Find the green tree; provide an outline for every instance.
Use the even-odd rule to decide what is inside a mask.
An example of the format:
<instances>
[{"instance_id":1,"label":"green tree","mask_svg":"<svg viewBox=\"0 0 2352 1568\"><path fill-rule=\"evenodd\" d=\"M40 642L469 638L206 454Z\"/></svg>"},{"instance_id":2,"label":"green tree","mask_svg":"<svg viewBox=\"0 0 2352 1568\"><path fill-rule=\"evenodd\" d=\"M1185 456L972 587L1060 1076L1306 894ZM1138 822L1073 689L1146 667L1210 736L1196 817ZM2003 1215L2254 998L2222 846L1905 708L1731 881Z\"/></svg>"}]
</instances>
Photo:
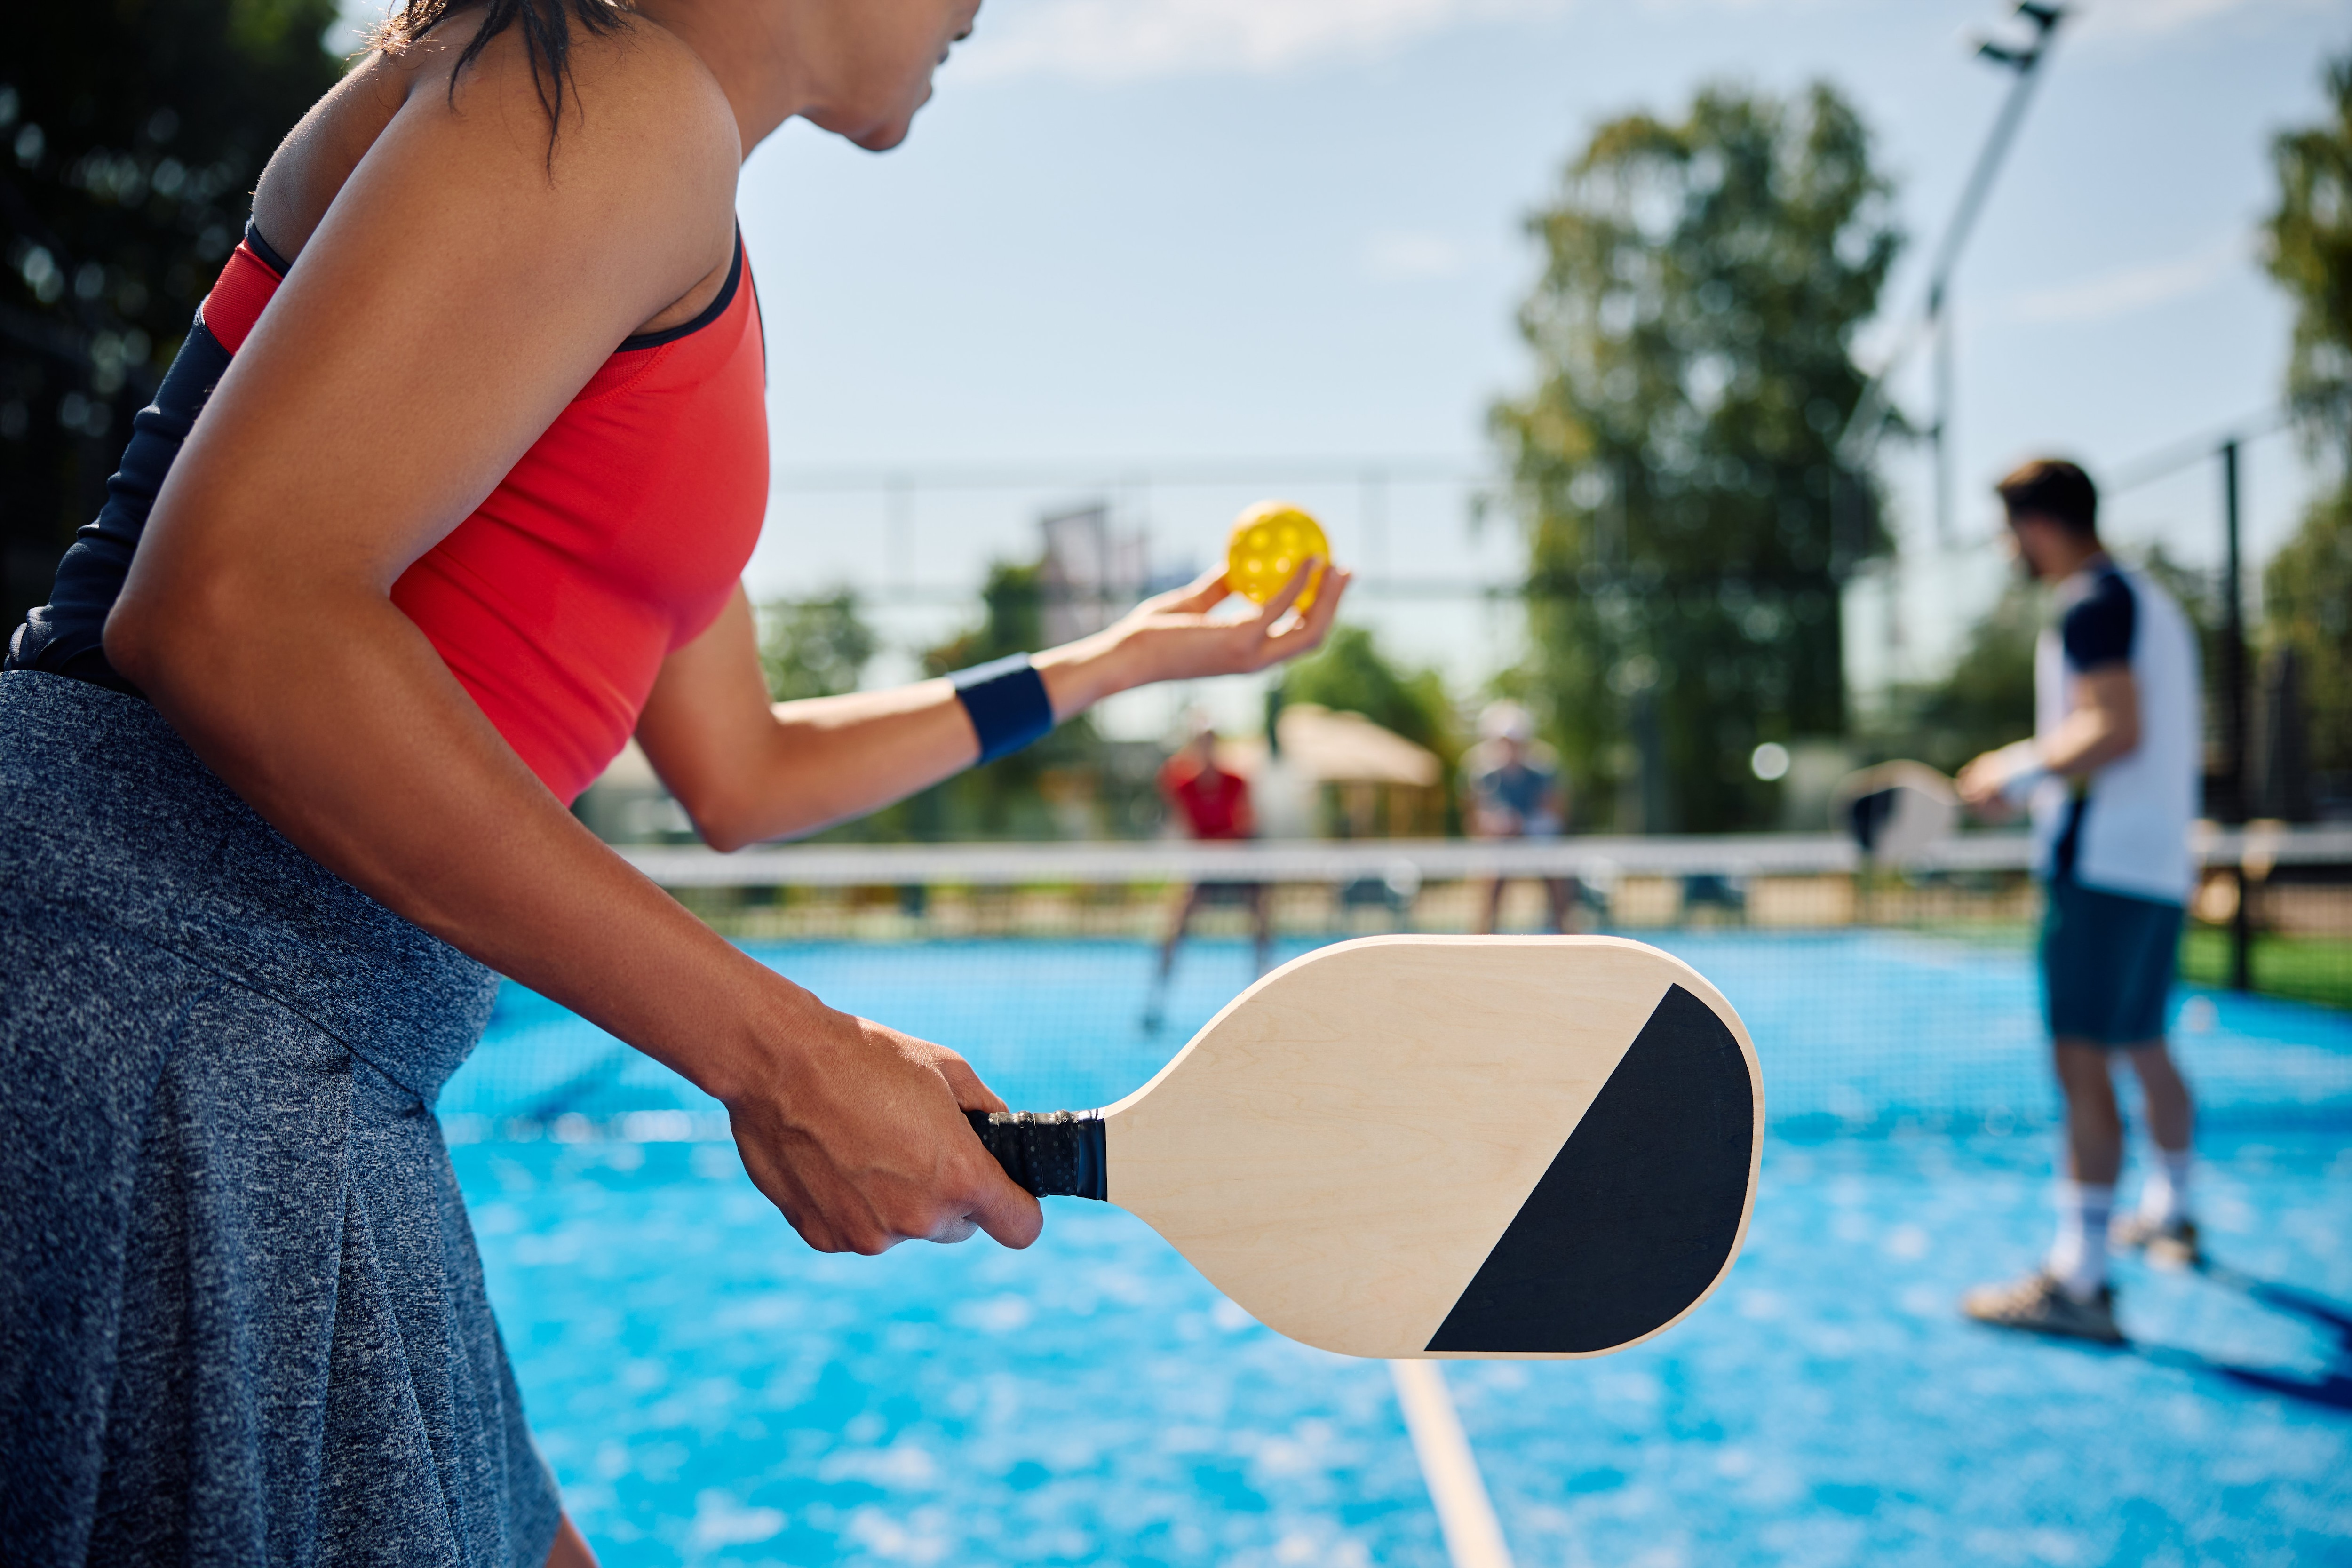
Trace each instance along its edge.
<instances>
[{"instance_id":1,"label":"green tree","mask_svg":"<svg viewBox=\"0 0 2352 1568\"><path fill-rule=\"evenodd\" d=\"M982 592L982 614L981 623L925 651L921 657L927 674L937 677L1016 653L1035 651L1043 646L1044 631L1042 563L1015 563L1000 561L992 563Z\"/></svg>"},{"instance_id":2,"label":"green tree","mask_svg":"<svg viewBox=\"0 0 2352 1568\"><path fill-rule=\"evenodd\" d=\"M1952 773L1976 755L2020 738L2034 727L2034 645L2043 614L2042 596L2022 580L2011 584L1990 609L1974 624L1952 667L1939 681L1893 686L1863 727L1861 738L1873 761L1908 757Z\"/></svg>"},{"instance_id":3,"label":"green tree","mask_svg":"<svg viewBox=\"0 0 2352 1568\"><path fill-rule=\"evenodd\" d=\"M1055 837L1058 826L1045 787L1048 775L1059 773L1081 789L1098 788L1102 743L1089 719L1080 715L1034 744L945 781L856 827L856 837L873 838L958 839L976 837ZM925 674L939 677L1018 652L1036 651L1044 643L1042 563L994 563L982 588L982 614L979 623L920 654Z\"/></svg>"},{"instance_id":4,"label":"green tree","mask_svg":"<svg viewBox=\"0 0 2352 1568\"><path fill-rule=\"evenodd\" d=\"M1343 625L1333 629L1319 650L1285 668L1280 686L1283 701L1318 704L1328 709L1356 712L1446 759L1450 772L1461 751L1452 703L1439 673L1433 669L1402 670L1388 658L1369 629Z\"/></svg>"},{"instance_id":5,"label":"green tree","mask_svg":"<svg viewBox=\"0 0 2352 1568\"><path fill-rule=\"evenodd\" d=\"M1865 126L1840 94L1822 84L1789 101L1721 87L1703 91L1678 124L1639 113L1603 125L1568 168L1560 199L1531 220L1547 264L1519 321L1541 374L1534 392L1494 412L1530 527L1532 677L1581 798L1632 797L1618 826L1713 831L1768 822L1774 800L1747 766L1755 743L1844 729L1840 581L1853 563L1885 548L1874 505L1832 510L1842 482L1874 498L1868 478L1842 470L1835 445L1866 384L1850 353L1854 331L1872 316L1900 241Z\"/></svg>"},{"instance_id":6,"label":"green tree","mask_svg":"<svg viewBox=\"0 0 2352 1568\"><path fill-rule=\"evenodd\" d=\"M1455 793L1465 742L1453 701L1437 669L1402 669L1383 652L1371 630L1342 625L1333 629L1318 650L1284 668L1278 689L1280 702L1315 703L1328 709L1354 712L1435 753L1440 760L1445 831L1460 830L1460 804Z\"/></svg>"},{"instance_id":7,"label":"green tree","mask_svg":"<svg viewBox=\"0 0 2352 1568\"><path fill-rule=\"evenodd\" d=\"M1048 774L1060 773L1080 790L1100 792L1102 742L1089 718L1082 715L1065 723L1037 743L952 778L908 804L917 837L1042 838L1058 836L1045 786ZM922 654L925 672L937 677L1013 654L1040 649L1045 644L1043 563L993 563L982 588L983 615L979 625Z\"/></svg>"},{"instance_id":8,"label":"green tree","mask_svg":"<svg viewBox=\"0 0 2352 1568\"><path fill-rule=\"evenodd\" d=\"M879 646L874 632L861 617L855 592L845 588L826 596L808 600L774 602L761 607L760 652L772 700L782 701L855 691Z\"/></svg>"},{"instance_id":9,"label":"green tree","mask_svg":"<svg viewBox=\"0 0 2352 1568\"><path fill-rule=\"evenodd\" d=\"M1134 757L1114 753L1083 714L1027 748L952 777L900 803L824 832L825 840L866 842L1055 837L1067 829L1054 806L1056 788L1085 804L1097 829L1137 832L1148 826L1153 788L1148 767L1138 774ZM857 617L854 600L845 593L796 606L790 616L772 616L763 651L772 689L794 696L852 688L850 670L872 656L875 640ZM992 564L982 590L979 621L919 655L924 674L937 678L1014 653L1038 650L1044 640L1042 563L999 562Z\"/></svg>"},{"instance_id":10,"label":"green tree","mask_svg":"<svg viewBox=\"0 0 2352 1568\"><path fill-rule=\"evenodd\" d=\"M1951 667L1939 680L1894 686L1861 725L1858 738L1872 760L1915 759L1951 773L1975 756L2031 733L2035 722L2035 652L2037 637L2052 614L2048 593L2021 575L2009 583L1992 607L1973 625ZM2213 573L2182 564L2156 544L2129 557L2176 600L2199 639L2200 661L2210 670L2218 656L2221 597Z\"/></svg>"},{"instance_id":11,"label":"green tree","mask_svg":"<svg viewBox=\"0 0 2352 1568\"><path fill-rule=\"evenodd\" d=\"M2293 647L2302 664L2310 763L2315 773L2333 778L2333 794L2352 794L2352 53L2328 65L2324 76L2332 104L2326 121L2280 135L2273 146L2280 198L2267 226L2268 268L2295 300L2296 310L2288 390L2312 447L2336 469L2337 484L2313 501L2296 536L2273 558L2265 574L2265 634L2273 647Z\"/></svg>"},{"instance_id":12,"label":"green tree","mask_svg":"<svg viewBox=\"0 0 2352 1568\"><path fill-rule=\"evenodd\" d=\"M247 193L275 143L338 78L342 68L320 40L339 17L335 0L105 0L97 4L33 5L10 12L7 53L0 66L0 211L8 235L0 279L0 538L5 538L6 622L47 598L55 564L76 528L94 516L136 410L152 393L247 217Z\"/></svg>"},{"instance_id":13,"label":"green tree","mask_svg":"<svg viewBox=\"0 0 2352 1568\"><path fill-rule=\"evenodd\" d=\"M2280 199L2266 226L2267 268L2294 297L2297 308L2289 372L2289 392L2297 407L2340 452L2352 439L2352 53L2326 66L2323 79L2331 101L2326 121L2279 135L2272 148Z\"/></svg>"},{"instance_id":14,"label":"green tree","mask_svg":"<svg viewBox=\"0 0 2352 1568\"><path fill-rule=\"evenodd\" d=\"M2273 557L2264 577L2266 636L2274 647L2293 647L2300 662L2308 760L2313 771L2327 781L2326 792L2338 798L2352 795L2352 485L2342 485L2313 502L2296 535Z\"/></svg>"}]
</instances>

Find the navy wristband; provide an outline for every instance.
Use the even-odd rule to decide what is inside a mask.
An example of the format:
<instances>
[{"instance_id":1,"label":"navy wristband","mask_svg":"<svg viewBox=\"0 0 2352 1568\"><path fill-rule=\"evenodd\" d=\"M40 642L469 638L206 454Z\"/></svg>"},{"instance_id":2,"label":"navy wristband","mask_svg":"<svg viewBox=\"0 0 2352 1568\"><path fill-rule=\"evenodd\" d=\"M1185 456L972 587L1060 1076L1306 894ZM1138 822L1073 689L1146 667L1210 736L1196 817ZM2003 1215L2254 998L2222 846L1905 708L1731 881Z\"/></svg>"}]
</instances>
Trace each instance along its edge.
<instances>
[{"instance_id":1,"label":"navy wristband","mask_svg":"<svg viewBox=\"0 0 2352 1568\"><path fill-rule=\"evenodd\" d=\"M1052 706L1044 683L1026 654L1017 654L953 673L949 677L979 738L982 763L1025 747L1051 731L1055 725Z\"/></svg>"}]
</instances>

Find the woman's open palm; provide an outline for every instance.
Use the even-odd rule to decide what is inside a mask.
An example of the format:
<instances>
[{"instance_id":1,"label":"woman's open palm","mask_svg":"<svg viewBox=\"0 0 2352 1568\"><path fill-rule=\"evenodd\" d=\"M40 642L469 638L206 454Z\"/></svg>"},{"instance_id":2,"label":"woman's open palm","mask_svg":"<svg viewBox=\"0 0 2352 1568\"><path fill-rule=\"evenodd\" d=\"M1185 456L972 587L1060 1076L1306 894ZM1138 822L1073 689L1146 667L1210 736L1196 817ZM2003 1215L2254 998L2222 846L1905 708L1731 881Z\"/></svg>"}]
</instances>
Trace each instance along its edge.
<instances>
[{"instance_id":1,"label":"woman's open palm","mask_svg":"<svg viewBox=\"0 0 2352 1568\"><path fill-rule=\"evenodd\" d=\"M1336 568L1327 571L1314 605L1303 612L1294 608L1311 575L1323 563L1312 557L1303 562L1281 591L1264 605L1239 615L1214 613L1231 595L1223 567L1206 573L1184 587L1143 601L1109 630L1130 643L1148 680L1182 679L1255 672L1315 649L1328 633L1352 575Z\"/></svg>"}]
</instances>

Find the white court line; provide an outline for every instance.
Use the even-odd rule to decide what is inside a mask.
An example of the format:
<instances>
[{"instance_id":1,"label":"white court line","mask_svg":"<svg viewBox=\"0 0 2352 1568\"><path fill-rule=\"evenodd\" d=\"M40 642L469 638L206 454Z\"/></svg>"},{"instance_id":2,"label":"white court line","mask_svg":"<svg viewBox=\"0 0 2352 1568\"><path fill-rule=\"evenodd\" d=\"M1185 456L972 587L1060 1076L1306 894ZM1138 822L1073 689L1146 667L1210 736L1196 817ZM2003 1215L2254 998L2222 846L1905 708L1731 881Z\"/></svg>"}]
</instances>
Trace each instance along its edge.
<instances>
[{"instance_id":1,"label":"white court line","mask_svg":"<svg viewBox=\"0 0 2352 1568\"><path fill-rule=\"evenodd\" d=\"M1438 1515L1450 1560L1454 1568L1511 1568L1512 1561L1489 1498L1437 1362L1429 1360L1394 1360L1389 1363L1416 1453Z\"/></svg>"}]
</instances>

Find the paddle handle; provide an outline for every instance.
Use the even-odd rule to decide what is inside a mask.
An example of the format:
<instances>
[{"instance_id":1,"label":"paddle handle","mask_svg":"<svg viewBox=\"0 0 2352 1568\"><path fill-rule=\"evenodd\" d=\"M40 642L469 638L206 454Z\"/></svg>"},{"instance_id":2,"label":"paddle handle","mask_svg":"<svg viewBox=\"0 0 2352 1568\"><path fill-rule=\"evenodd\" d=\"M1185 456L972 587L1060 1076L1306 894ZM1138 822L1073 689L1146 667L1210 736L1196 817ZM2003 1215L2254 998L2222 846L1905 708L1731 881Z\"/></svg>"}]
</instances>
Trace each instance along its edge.
<instances>
[{"instance_id":1,"label":"paddle handle","mask_svg":"<svg viewBox=\"0 0 2352 1568\"><path fill-rule=\"evenodd\" d=\"M1035 1195L1070 1195L1098 1200L1107 1199L1106 1131L1100 1111L1077 1112L966 1112L977 1136L1015 1183Z\"/></svg>"}]
</instances>

